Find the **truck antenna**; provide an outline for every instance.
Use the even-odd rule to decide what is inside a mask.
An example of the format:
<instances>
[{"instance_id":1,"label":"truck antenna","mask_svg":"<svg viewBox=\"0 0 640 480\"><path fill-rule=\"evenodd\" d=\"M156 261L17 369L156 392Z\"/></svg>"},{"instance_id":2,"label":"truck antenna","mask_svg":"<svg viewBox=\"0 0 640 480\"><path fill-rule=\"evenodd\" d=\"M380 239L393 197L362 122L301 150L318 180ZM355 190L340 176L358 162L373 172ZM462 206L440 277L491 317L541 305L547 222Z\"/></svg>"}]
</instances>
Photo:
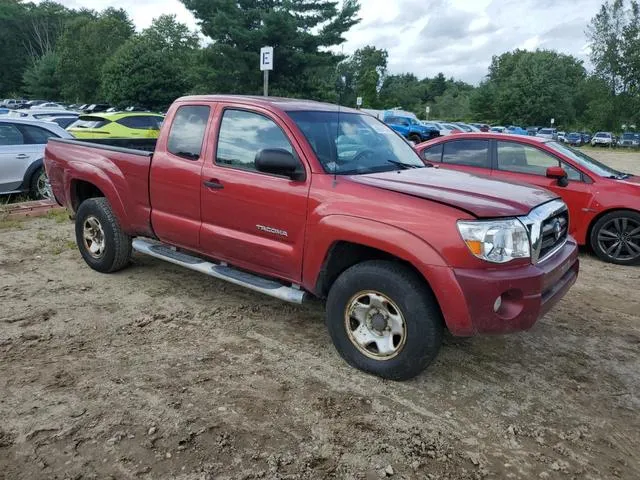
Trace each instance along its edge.
<instances>
[{"instance_id":1,"label":"truck antenna","mask_svg":"<svg viewBox=\"0 0 640 480\"><path fill-rule=\"evenodd\" d=\"M340 133L341 106L343 96L343 90L346 84L346 76L339 74L338 77L338 83L337 87L338 93L338 104L337 121L335 141L335 148L336 160L334 163L333 174L334 172L333 187L335 188L337 181L338 140Z\"/></svg>"}]
</instances>

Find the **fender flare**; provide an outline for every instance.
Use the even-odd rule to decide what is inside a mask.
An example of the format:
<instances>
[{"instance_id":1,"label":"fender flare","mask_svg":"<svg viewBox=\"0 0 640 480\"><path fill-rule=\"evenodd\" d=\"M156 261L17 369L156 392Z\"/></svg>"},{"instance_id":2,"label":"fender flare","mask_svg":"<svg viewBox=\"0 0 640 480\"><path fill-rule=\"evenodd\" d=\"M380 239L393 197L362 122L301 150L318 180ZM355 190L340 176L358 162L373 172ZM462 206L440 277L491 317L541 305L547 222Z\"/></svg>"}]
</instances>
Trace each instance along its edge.
<instances>
[{"instance_id":1,"label":"fender flare","mask_svg":"<svg viewBox=\"0 0 640 480\"><path fill-rule=\"evenodd\" d=\"M121 226L127 233L129 221L125 206L117 187L114 185L113 178L109 176L102 170L90 164L82 162L73 162L74 168L74 172L73 177L68 176L65 180L66 189L68 193L69 202L69 206L73 212L77 209L78 205L74 204L75 196L72 186L74 182L79 181L86 182L95 186L104 194ZM122 178L123 188L126 188L124 178Z\"/></svg>"},{"instance_id":2,"label":"fender flare","mask_svg":"<svg viewBox=\"0 0 640 480\"><path fill-rule=\"evenodd\" d=\"M441 256L429 243L407 231L392 225L364 218L340 214L333 214L324 217L315 225L310 226L305 243L305 263L303 269L303 286L315 292L317 281L333 245L341 241L357 244L383 251L409 263L424 276L429 284L428 272L430 267L449 267Z\"/></svg>"}]
</instances>

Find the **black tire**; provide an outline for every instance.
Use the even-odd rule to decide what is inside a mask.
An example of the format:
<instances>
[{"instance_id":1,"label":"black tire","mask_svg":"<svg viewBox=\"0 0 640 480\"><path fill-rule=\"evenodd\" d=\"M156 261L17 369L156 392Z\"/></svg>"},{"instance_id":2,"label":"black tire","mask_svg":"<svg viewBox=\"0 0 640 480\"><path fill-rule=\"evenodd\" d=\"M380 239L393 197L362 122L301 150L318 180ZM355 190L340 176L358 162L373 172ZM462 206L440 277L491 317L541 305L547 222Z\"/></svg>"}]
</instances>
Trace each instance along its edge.
<instances>
[{"instance_id":1,"label":"black tire","mask_svg":"<svg viewBox=\"0 0 640 480\"><path fill-rule=\"evenodd\" d=\"M31 176L29 184L29 195L35 200L39 200L44 199L49 197L41 185L43 174L46 182L46 175L45 171L43 167L39 167Z\"/></svg>"},{"instance_id":2,"label":"black tire","mask_svg":"<svg viewBox=\"0 0 640 480\"><path fill-rule=\"evenodd\" d=\"M629 210L619 210L607 214L601 217L592 227L589 241L592 249L599 258L607 262L622 265L640 265L640 230L640 213Z\"/></svg>"},{"instance_id":3,"label":"black tire","mask_svg":"<svg viewBox=\"0 0 640 480\"><path fill-rule=\"evenodd\" d=\"M416 134L413 134L409 136L409 140L417 144L421 143L421 141L422 141L420 136Z\"/></svg>"},{"instance_id":4,"label":"black tire","mask_svg":"<svg viewBox=\"0 0 640 480\"><path fill-rule=\"evenodd\" d=\"M408 380L422 372L435 358L441 346L443 334L443 320L437 301L423 279L409 268L396 262L375 260L361 263L351 267L341 274L331 287L326 304L326 323L335 347L340 354L351 366L387 379L396 380ZM378 292L392 301L397 307L404 318L405 332L404 344L392 358L378 359L365 355L351 339L348 332L346 314L352 300L362 293L369 291Z\"/></svg>"},{"instance_id":5,"label":"black tire","mask_svg":"<svg viewBox=\"0 0 640 480\"><path fill-rule=\"evenodd\" d=\"M123 232L106 197L88 199L82 202L77 211L75 227L77 245L86 263L93 269L102 273L111 273L122 269L128 264L131 256L131 238ZM85 240L84 231L86 223L93 224L93 219L96 219L102 231L102 236L104 247L99 254L90 252L90 246Z\"/></svg>"}]
</instances>

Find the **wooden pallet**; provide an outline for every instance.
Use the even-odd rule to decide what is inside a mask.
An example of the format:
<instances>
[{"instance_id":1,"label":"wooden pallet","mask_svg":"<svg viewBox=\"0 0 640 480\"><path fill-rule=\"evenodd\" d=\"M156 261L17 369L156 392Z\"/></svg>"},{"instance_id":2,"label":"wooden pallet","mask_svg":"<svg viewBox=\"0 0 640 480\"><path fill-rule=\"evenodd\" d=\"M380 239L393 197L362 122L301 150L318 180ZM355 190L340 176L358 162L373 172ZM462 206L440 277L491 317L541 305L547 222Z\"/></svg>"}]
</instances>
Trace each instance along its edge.
<instances>
[{"instance_id":1,"label":"wooden pallet","mask_svg":"<svg viewBox=\"0 0 640 480\"><path fill-rule=\"evenodd\" d=\"M0 212L9 219L23 217L33 217L45 215L52 210L62 209L63 207L59 206L54 200L38 200L36 201L31 201L5 205L0 208Z\"/></svg>"}]
</instances>

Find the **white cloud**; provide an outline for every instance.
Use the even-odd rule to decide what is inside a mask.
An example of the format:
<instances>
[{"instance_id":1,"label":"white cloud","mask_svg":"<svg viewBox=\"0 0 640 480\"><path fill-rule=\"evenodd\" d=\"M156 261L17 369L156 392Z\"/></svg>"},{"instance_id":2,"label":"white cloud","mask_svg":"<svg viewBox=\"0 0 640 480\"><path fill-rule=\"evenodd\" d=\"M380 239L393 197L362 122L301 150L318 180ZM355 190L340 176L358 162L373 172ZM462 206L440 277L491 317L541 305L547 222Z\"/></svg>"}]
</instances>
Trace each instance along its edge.
<instances>
[{"instance_id":1,"label":"white cloud","mask_svg":"<svg viewBox=\"0 0 640 480\"><path fill-rule=\"evenodd\" d=\"M586 61L588 56L588 46L584 32L590 19L597 13L603 0L466 0L360 0L362 22L346 34L347 41L343 50L346 55L367 44L389 50L389 69L391 73L411 72L419 76L433 76L440 73L477 84L486 74L492 56L517 48L547 48L574 55ZM175 14L179 20L196 29L197 21L179 0L57 0L70 7L77 8L82 6L98 10L111 6L122 8L129 12L138 29L146 28L154 17L164 14Z\"/></svg>"}]
</instances>

